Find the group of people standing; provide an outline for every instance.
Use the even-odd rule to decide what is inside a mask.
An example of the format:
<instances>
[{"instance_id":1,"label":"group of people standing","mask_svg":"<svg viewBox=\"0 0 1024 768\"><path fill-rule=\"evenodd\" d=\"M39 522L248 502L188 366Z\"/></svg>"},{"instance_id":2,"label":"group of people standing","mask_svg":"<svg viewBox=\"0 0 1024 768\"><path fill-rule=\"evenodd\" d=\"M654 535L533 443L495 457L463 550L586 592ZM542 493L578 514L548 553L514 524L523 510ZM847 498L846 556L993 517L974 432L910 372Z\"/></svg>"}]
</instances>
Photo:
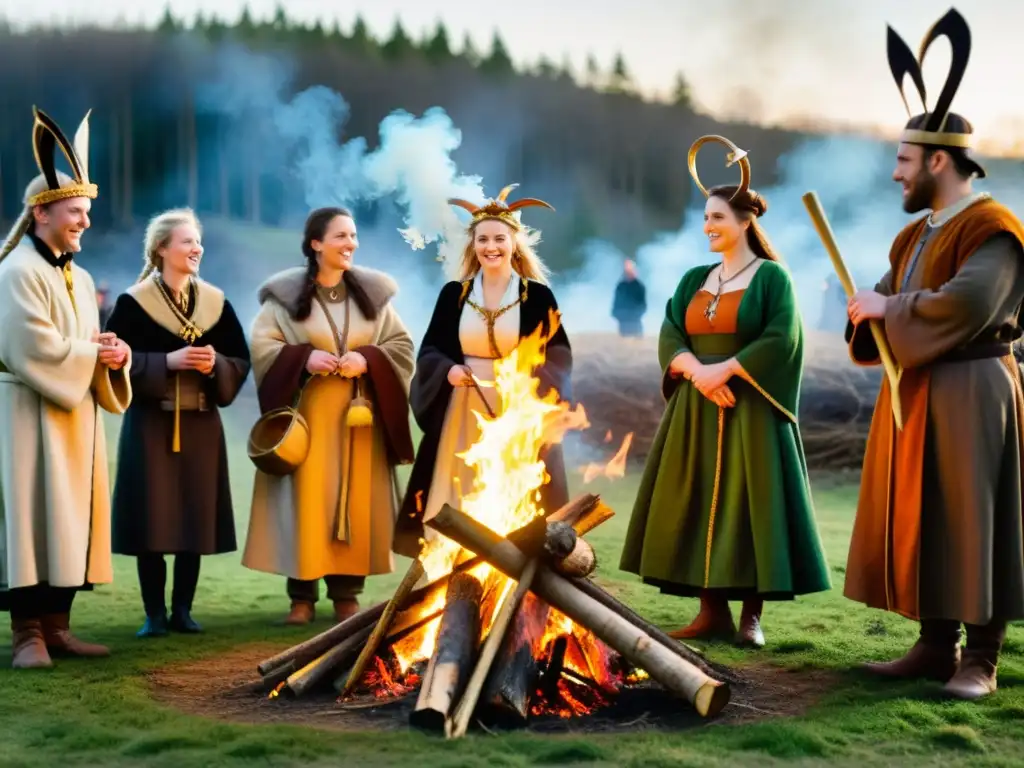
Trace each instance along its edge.
<instances>
[{"instance_id":1,"label":"group of people standing","mask_svg":"<svg viewBox=\"0 0 1024 768\"><path fill-rule=\"evenodd\" d=\"M472 486L472 473L458 457L479 438L479 416L501 408L492 387L495 364L540 326L549 337L545 361L535 372L541 388L571 402L572 352L565 328L547 326L559 309L521 210L544 202L531 197L508 203L509 186L482 207L452 199L472 215L457 278L443 286L418 349L391 301L398 287L390 275L353 263L359 239L353 214L342 208L317 209L307 219L301 246L303 264L271 276L258 290L260 309L247 339L224 292L198 277L203 252L199 221L186 209L154 217L146 233L143 271L101 328L91 278L75 259L97 189L87 176L85 129L71 142L40 112L33 133L41 174L26 190L24 213L0 253L0 523L0 602L11 614L15 667L50 666L52 653L108 654L70 633L69 614L76 591L111 581L111 551L136 557L146 617L141 636L200 631L190 613L202 555L236 550L226 446L218 410L232 403L252 368L262 416L289 409L308 428L308 449L290 472L257 468L243 565L287 577L288 624L312 622L322 580L339 622L357 611L366 576L392 571L394 553L416 555L426 521ZM910 117L899 145L894 180L902 184L906 212L932 210L899 233L889 254L892 268L873 289L849 297L847 337L853 361L877 366L885 345L903 372L896 393L884 382L873 417L846 575L846 597L920 622L920 641L900 660L867 665L881 676L940 679L950 694L973 699L993 692L1007 621L1024 618L1024 532L1021 525L1024 416L1021 375L1010 350L1024 293L1024 227L1008 209L970 186L984 171L967 150L973 129L963 117L940 111ZM690 173L706 198L704 231L716 259L686 271L665 310L658 349L666 408L642 475L619 566L667 594L700 598L697 617L671 634L678 638L726 638L755 649L764 646L763 604L831 589L829 570L818 533L797 416L804 358L803 327L790 275L759 224L768 202L749 186L750 162L725 138L710 135L691 148ZM709 139L727 144L744 169L742 183L705 189L696 174L695 152ZM566 469L558 445L543 453L548 476L542 506L550 512L568 500ZM124 415L111 503L100 409ZM940 24L962 57L966 25L954 10ZM56 172L50 156L56 143L72 161L74 178ZM175 556L170 611L165 600L168 554ZM394 470L412 463L408 486L400 491ZM424 435L414 450L409 409ZM890 408L896 397L904 404L902 424ZM900 88L906 61L891 64ZM742 605L737 626L729 602Z\"/></svg>"}]
</instances>

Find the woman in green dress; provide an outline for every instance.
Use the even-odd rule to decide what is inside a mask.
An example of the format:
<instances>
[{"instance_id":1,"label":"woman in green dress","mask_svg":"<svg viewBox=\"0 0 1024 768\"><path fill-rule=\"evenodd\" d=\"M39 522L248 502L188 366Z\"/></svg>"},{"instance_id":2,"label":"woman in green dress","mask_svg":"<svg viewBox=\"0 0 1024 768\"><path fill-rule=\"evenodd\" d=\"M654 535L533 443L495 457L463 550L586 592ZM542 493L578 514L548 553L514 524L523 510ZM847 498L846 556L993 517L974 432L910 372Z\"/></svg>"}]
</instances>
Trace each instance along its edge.
<instances>
[{"instance_id":1,"label":"woman in green dress","mask_svg":"<svg viewBox=\"0 0 1024 768\"><path fill-rule=\"evenodd\" d=\"M815 520L803 448L796 417L804 355L803 329L791 280L756 221L768 208L763 198L749 188L749 165L743 156L743 184L703 189L695 171L694 156L705 138L690 148L690 171L707 199L704 228L712 252L721 254L721 261L687 270L667 306L659 341L662 389L667 405L643 474L619 566L668 594L700 598L700 612L689 625L670 634L677 638L734 638L741 645L763 647L764 637L760 622L764 600L781 600L830 589L830 579ZM737 633L728 600L743 600L741 619ZM740 153L729 140L713 137Z\"/></svg>"}]
</instances>

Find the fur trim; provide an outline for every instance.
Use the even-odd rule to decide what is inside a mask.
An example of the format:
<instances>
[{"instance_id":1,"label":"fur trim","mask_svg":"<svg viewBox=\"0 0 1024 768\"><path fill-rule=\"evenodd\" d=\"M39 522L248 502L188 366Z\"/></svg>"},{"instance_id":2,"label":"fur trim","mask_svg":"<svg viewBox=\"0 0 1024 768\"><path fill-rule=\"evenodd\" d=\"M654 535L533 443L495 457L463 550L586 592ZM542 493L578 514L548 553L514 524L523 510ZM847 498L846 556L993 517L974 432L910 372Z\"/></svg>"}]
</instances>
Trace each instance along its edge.
<instances>
[{"instance_id":1,"label":"fur trim","mask_svg":"<svg viewBox=\"0 0 1024 768\"><path fill-rule=\"evenodd\" d=\"M305 284L306 276L306 267L294 267L280 272L267 279L258 289L258 300L261 305L269 299L273 299L293 314ZM380 312L398 292L397 282L388 274L368 267L352 266L349 271L350 279L354 279L365 292L376 310Z\"/></svg>"}]
</instances>

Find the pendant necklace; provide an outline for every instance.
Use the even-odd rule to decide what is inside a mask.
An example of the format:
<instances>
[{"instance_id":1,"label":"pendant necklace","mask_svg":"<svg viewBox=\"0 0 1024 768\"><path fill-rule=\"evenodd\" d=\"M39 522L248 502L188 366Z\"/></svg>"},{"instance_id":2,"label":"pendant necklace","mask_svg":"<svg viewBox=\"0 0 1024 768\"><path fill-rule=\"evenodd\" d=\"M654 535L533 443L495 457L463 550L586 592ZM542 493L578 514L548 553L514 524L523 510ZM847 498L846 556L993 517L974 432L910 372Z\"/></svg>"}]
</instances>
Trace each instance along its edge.
<instances>
[{"instance_id":1,"label":"pendant necklace","mask_svg":"<svg viewBox=\"0 0 1024 768\"><path fill-rule=\"evenodd\" d=\"M721 298L723 288L726 283L730 282L748 269L758 260L756 256L734 274L726 278L723 278L724 270L724 263L720 269L718 286L712 299L704 311L704 315L707 320L712 321L716 315L718 306Z\"/></svg>"}]
</instances>

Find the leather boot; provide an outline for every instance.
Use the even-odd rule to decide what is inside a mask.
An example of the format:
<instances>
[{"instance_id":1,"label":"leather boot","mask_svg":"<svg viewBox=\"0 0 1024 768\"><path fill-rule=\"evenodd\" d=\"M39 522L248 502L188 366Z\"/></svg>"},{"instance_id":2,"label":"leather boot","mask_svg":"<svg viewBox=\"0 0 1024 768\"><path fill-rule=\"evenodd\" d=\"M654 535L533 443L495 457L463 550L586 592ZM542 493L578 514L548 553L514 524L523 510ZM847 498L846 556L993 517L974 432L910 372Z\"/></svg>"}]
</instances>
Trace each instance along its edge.
<instances>
[{"instance_id":1,"label":"leather boot","mask_svg":"<svg viewBox=\"0 0 1024 768\"><path fill-rule=\"evenodd\" d=\"M42 668L51 668L53 664L45 643L41 623L38 619L15 619L11 618L12 636L12 668L17 669Z\"/></svg>"},{"instance_id":2,"label":"leather boot","mask_svg":"<svg viewBox=\"0 0 1024 768\"><path fill-rule=\"evenodd\" d=\"M358 599L353 597L340 599L333 602L336 623L340 623L353 616L359 612L360 606Z\"/></svg>"},{"instance_id":3,"label":"leather boot","mask_svg":"<svg viewBox=\"0 0 1024 768\"><path fill-rule=\"evenodd\" d=\"M174 631L180 633L194 634L202 632L202 627L191 617L189 609L182 607L172 608L172 611L169 622L169 628Z\"/></svg>"},{"instance_id":4,"label":"leather boot","mask_svg":"<svg viewBox=\"0 0 1024 768\"><path fill-rule=\"evenodd\" d=\"M57 655L85 657L105 657L110 655L110 650L105 646L83 641L71 634L69 626L70 614L50 614L42 618L42 626L45 642L50 655Z\"/></svg>"},{"instance_id":5,"label":"leather boot","mask_svg":"<svg viewBox=\"0 0 1024 768\"><path fill-rule=\"evenodd\" d=\"M293 600L291 604L291 608L289 613L284 620L284 624L289 625L303 625L311 623L315 618L315 608L314 604L304 601Z\"/></svg>"},{"instance_id":6,"label":"leather boot","mask_svg":"<svg viewBox=\"0 0 1024 768\"><path fill-rule=\"evenodd\" d=\"M871 662L861 665L866 670L885 677L907 679L927 679L945 683L955 675L960 664L961 654L959 622L937 621L926 620L922 622L921 636L911 649L900 659L887 662Z\"/></svg>"},{"instance_id":7,"label":"leather boot","mask_svg":"<svg viewBox=\"0 0 1024 768\"><path fill-rule=\"evenodd\" d=\"M975 700L997 691L997 670L999 655L1006 635L1006 621L995 619L985 626L966 624L967 645L960 668L944 688L945 693L962 699Z\"/></svg>"},{"instance_id":8,"label":"leather boot","mask_svg":"<svg viewBox=\"0 0 1024 768\"><path fill-rule=\"evenodd\" d=\"M726 600L703 593L700 599L700 609L697 616L688 626L667 634L676 639L731 639L737 632L729 606Z\"/></svg>"},{"instance_id":9,"label":"leather boot","mask_svg":"<svg viewBox=\"0 0 1024 768\"><path fill-rule=\"evenodd\" d=\"M152 615L148 615L143 626L136 634L137 638L163 637L167 635L169 630L168 618L165 613L159 613Z\"/></svg>"},{"instance_id":10,"label":"leather boot","mask_svg":"<svg viewBox=\"0 0 1024 768\"><path fill-rule=\"evenodd\" d=\"M763 609L763 600L755 598L743 601L740 625L735 639L737 644L742 647L763 648L765 644L765 638L760 623L760 619Z\"/></svg>"}]
</instances>

